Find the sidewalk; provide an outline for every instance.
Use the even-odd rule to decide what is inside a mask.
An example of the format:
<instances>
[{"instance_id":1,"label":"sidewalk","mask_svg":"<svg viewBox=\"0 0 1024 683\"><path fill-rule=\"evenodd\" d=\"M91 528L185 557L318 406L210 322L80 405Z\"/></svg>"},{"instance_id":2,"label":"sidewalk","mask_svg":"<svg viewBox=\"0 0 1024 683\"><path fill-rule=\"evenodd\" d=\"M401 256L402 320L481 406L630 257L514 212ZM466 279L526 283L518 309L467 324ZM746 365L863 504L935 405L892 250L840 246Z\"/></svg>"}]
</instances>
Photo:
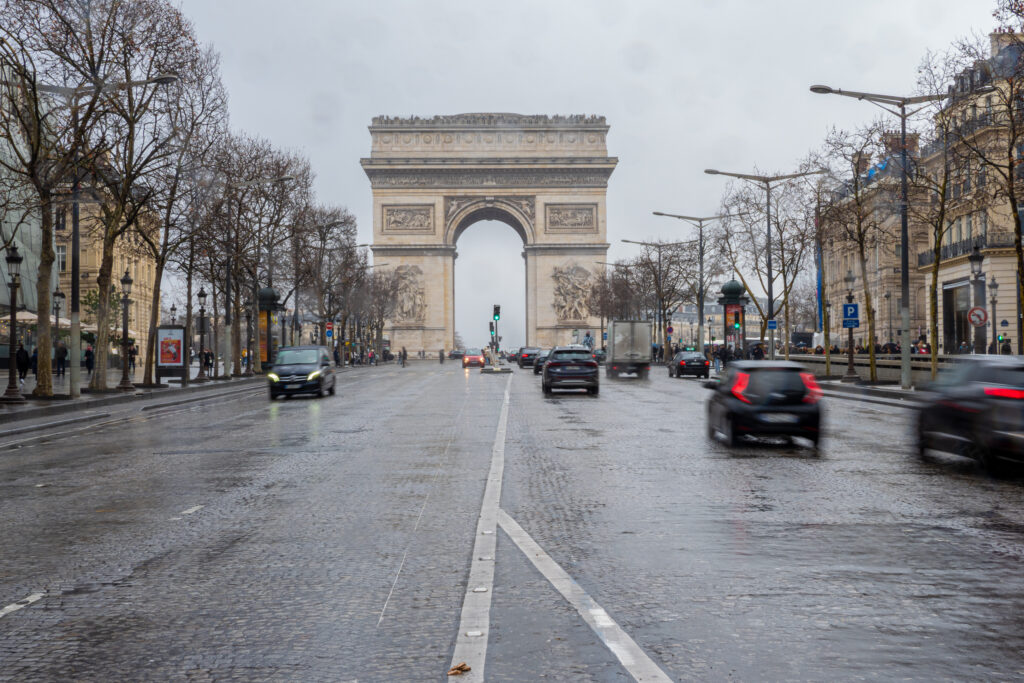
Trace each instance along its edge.
<instances>
[{"instance_id":1,"label":"sidewalk","mask_svg":"<svg viewBox=\"0 0 1024 683\"><path fill-rule=\"evenodd\" d=\"M62 377L54 377L54 398L35 398L30 395L36 384L36 378L30 371L20 388L27 401L21 404L0 404L0 430L7 432L10 425L44 418L59 416L68 416L104 407L129 404L134 402L176 397L193 400L217 389L230 390L262 385L267 380L262 376L234 378L184 386L177 382L165 382L166 387L142 387L137 384L134 392L121 392L116 390L123 372L119 369L108 369L107 378L108 393L88 393L88 372L82 371L82 392L79 398L71 400L68 396L70 377L69 371ZM138 367L131 379L141 382L142 370ZM193 375L198 372L198 366L193 366Z\"/></svg>"}]
</instances>

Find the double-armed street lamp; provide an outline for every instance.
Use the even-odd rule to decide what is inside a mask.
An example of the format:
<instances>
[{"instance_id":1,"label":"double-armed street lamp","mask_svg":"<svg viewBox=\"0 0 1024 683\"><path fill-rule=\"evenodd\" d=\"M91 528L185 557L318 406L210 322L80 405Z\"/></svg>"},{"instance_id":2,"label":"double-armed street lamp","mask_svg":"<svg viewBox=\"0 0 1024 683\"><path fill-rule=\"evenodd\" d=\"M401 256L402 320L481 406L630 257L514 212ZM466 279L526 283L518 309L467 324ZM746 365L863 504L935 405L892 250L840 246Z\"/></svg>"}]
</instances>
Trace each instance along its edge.
<instances>
[{"instance_id":1,"label":"double-armed street lamp","mask_svg":"<svg viewBox=\"0 0 1024 683\"><path fill-rule=\"evenodd\" d=\"M773 183L813 175L820 175L828 172L822 168L810 171L768 176L721 171L716 169L705 169L705 174L714 175L723 175L763 185L766 192L766 269L768 317L769 324L774 320L774 305L772 257L771 200L771 187ZM775 329L770 327L770 359L775 360Z\"/></svg>"},{"instance_id":2,"label":"double-armed street lamp","mask_svg":"<svg viewBox=\"0 0 1024 683\"><path fill-rule=\"evenodd\" d=\"M72 119L74 166L72 186L71 300L69 309L70 323L70 347L71 371L69 385L69 397L76 398L80 397L81 351L80 289L80 191L81 177L77 155L80 144L79 136L78 99L84 95L95 94L125 89L132 89L149 85L169 85L180 79L176 74L157 74L152 78L137 81L109 82L98 80L76 87L71 87L41 84L37 86L40 92L65 98L71 111Z\"/></svg>"},{"instance_id":3,"label":"double-armed street lamp","mask_svg":"<svg viewBox=\"0 0 1024 683\"><path fill-rule=\"evenodd\" d=\"M909 389L911 385L911 367L909 335L910 323L909 299L910 295L909 272L908 183L906 130L908 117L920 111L923 107L907 112L907 106L942 100L948 98L947 94L936 94L905 97L843 90L824 85L812 85L809 90L816 94L834 94L867 101L900 118L901 124L901 155L900 172L901 180L900 203L901 228L900 249L901 296L900 307L901 335L900 345L901 351L901 385L903 389Z\"/></svg>"},{"instance_id":4,"label":"double-armed street lamp","mask_svg":"<svg viewBox=\"0 0 1024 683\"><path fill-rule=\"evenodd\" d=\"M130 297L133 281L127 268L124 275L120 280L122 287L122 338L121 342L122 364L122 377L118 389L125 392L134 392L135 388L129 377L129 368L128 313L130 302Z\"/></svg>"},{"instance_id":5,"label":"double-armed street lamp","mask_svg":"<svg viewBox=\"0 0 1024 683\"><path fill-rule=\"evenodd\" d=\"M841 381L851 383L858 382L859 378L854 369L854 341L853 326L848 326L848 341L847 345L848 363L847 372ZM847 274L844 279L848 288L848 293L846 300L848 304L852 304L854 300L853 289L856 278L851 270L848 270Z\"/></svg>"},{"instance_id":6,"label":"double-armed street lamp","mask_svg":"<svg viewBox=\"0 0 1024 683\"><path fill-rule=\"evenodd\" d=\"M0 399L0 403L24 403L25 399L19 388L16 367L17 291L20 284L20 266L23 258L18 251L15 244L7 249L5 260L9 277L10 309L9 347L8 362L9 367L8 378L8 385L4 394Z\"/></svg>"},{"instance_id":7,"label":"double-armed street lamp","mask_svg":"<svg viewBox=\"0 0 1024 683\"><path fill-rule=\"evenodd\" d=\"M202 286L197 295L199 306L199 330L200 342L199 355L200 367L196 377L193 381L196 383L202 383L208 381L205 369L205 335L206 331L205 306L207 295L205 290Z\"/></svg>"},{"instance_id":8,"label":"double-armed street lamp","mask_svg":"<svg viewBox=\"0 0 1024 683\"><path fill-rule=\"evenodd\" d=\"M704 224L711 221L736 216L742 214L727 214L704 217L695 217L654 211L653 214L657 216L670 217L685 221L698 228L698 266L699 270L698 279L697 304L698 308L698 336L703 342L704 334L704 309L706 294L705 290L704 267L705 246L704 239Z\"/></svg>"}]
</instances>

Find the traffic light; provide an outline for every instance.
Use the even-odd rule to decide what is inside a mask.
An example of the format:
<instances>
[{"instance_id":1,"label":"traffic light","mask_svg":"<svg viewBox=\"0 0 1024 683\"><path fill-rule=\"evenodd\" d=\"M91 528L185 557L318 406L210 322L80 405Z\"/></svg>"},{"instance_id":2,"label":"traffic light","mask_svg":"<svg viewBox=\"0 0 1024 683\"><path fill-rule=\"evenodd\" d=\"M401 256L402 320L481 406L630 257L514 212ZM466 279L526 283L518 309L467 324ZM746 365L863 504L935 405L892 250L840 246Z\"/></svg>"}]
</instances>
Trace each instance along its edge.
<instances>
[{"instance_id":1,"label":"traffic light","mask_svg":"<svg viewBox=\"0 0 1024 683\"><path fill-rule=\"evenodd\" d=\"M493 336L495 335L495 331L494 322L492 321L493 322L489 322L490 333L492 337Z\"/></svg>"},{"instance_id":2,"label":"traffic light","mask_svg":"<svg viewBox=\"0 0 1024 683\"><path fill-rule=\"evenodd\" d=\"M493 305L493 320L496 321L500 320L500 305Z\"/></svg>"},{"instance_id":3,"label":"traffic light","mask_svg":"<svg viewBox=\"0 0 1024 683\"><path fill-rule=\"evenodd\" d=\"M999 334L998 336L998 340L1000 343L1004 341L1004 336L1003 334Z\"/></svg>"},{"instance_id":4,"label":"traffic light","mask_svg":"<svg viewBox=\"0 0 1024 683\"><path fill-rule=\"evenodd\" d=\"M734 321L733 325L734 329L739 330L741 327L740 312L736 311L734 314Z\"/></svg>"}]
</instances>

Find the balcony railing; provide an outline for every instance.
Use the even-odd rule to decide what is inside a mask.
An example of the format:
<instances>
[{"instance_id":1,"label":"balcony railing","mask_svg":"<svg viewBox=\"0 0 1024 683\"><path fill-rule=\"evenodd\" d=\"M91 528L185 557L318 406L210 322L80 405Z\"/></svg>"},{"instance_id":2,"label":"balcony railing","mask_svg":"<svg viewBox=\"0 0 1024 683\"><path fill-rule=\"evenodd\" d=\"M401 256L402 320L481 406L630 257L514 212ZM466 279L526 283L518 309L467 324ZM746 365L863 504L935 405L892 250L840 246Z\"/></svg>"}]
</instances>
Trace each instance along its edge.
<instances>
[{"instance_id":1,"label":"balcony railing","mask_svg":"<svg viewBox=\"0 0 1024 683\"><path fill-rule=\"evenodd\" d=\"M1014 233L1010 231L989 231L985 234L941 246L941 260L943 261L970 254L976 244L982 249L989 248L1012 247L1014 243ZM933 265L935 258L934 248L918 254L918 266L924 266Z\"/></svg>"}]
</instances>

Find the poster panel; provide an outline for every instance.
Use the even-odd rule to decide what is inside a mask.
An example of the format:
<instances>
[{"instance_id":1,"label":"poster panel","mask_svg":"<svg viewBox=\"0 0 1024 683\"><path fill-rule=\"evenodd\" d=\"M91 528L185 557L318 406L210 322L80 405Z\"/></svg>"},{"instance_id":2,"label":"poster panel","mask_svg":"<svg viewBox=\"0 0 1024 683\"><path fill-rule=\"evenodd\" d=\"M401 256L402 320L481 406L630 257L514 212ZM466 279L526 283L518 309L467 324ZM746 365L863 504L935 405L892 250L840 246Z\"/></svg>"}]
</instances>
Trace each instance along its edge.
<instances>
[{"instance_id":1,"label":"poster panel","mask_svg":"<svg viewBox=\"0 0 1024 683\"><path fill-rule=\"evenodd\" d=\"M157 327L157 364L161 367L184 367L184 329L179 327L174 328Z\"/></svg>"},{"instance_id":2,"label":"poster panel","mask_svg":"<svg viewBox=\"0 0 1024 683\"><path fill-rule=\"evenodd\" d=\"M261 363L265 364L270 362L268 350L269 326L270 311L264 311L260 310L258 319L260 355Z\"/></svg>"}]
</instances>

